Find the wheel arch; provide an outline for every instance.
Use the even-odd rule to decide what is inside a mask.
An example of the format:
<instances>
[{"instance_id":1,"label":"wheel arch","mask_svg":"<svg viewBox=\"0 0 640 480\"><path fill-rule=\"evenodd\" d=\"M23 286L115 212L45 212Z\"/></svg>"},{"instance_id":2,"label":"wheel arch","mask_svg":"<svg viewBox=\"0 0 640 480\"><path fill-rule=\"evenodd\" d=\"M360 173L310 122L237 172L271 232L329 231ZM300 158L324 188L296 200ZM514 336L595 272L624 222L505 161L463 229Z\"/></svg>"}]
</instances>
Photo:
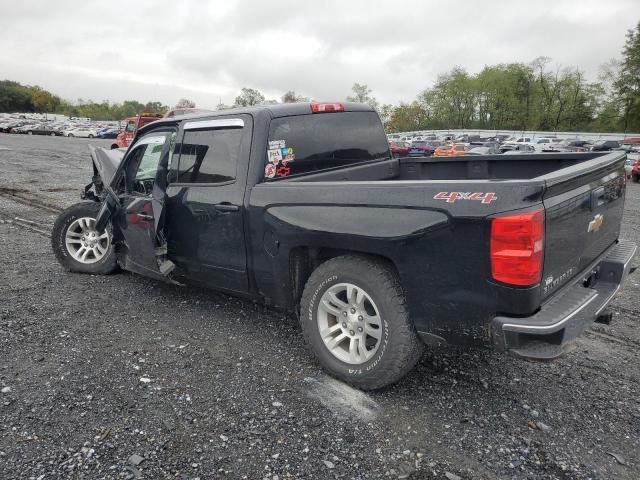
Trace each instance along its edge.
<instances>
[{"instance_id":1,"label":"wheel arch","mask_svg":"<svg viewBox=\"0 0 640 480\"><path fill-rule=\"evenodd\" d=\"M365 256L385 264L391 268L394 272L399 277L398 269L392 259L386 256L376 253L347 249L300 246L290 250L289 255L289 280L291 287L291 303L294 307L297 315L299 312L299 306L306 283L313 272L321 265L327 261L334 258L347 255L360 256Z\"/></svg>"}]
</instances>

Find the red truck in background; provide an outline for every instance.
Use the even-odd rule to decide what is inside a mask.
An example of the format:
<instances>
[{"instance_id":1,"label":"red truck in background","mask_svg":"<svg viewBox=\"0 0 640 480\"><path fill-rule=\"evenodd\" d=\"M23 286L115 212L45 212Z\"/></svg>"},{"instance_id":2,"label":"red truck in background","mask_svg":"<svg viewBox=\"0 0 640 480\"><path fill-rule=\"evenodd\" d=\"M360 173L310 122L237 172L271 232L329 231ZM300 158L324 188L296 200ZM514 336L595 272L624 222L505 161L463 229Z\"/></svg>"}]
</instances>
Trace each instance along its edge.
<instances>
[{"instance_id":1,"label":"red truck in background","mask_svg":"<svg viewBox=\"0 0 640 480\"><path fill-rule=\"evenodd\" d=\"M128 148L138 129L154 121L158 120L163 117L161 114L147 113L142 113L134 117L130 117L125 120L125 127L118 135L110 147L111 149L122 148Z\"/></svg>"}]
</instances>

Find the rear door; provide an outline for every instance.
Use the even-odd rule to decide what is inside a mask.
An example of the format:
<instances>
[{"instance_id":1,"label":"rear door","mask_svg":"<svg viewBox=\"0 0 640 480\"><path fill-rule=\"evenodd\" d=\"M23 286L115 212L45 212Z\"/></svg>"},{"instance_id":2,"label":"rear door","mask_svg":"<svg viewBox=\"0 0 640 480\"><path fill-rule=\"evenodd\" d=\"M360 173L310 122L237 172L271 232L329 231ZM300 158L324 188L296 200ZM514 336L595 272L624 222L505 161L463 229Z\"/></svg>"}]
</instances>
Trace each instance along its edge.
<instances>
[{"instance_id":1,"label":"rear door","mask_svg":"<svg viewBox=\"0 0 640 480\"><path fill-rule=\"evenodd\" d=\"M245 209L243 204L251 144L252 130L252 118L248 115L235 115L228 117L217 117L213 119L185 121L177 140L171 171L175 180L167 187L166 230L167 234L169 257L177 266L176 274L211 287L237 292L246 292L248 288L247 261L244 230Z\"/></svg>"},{"instance_id":2,"label":"rear door","mask_svg":"<svg viewBox=\"0 0 640 480\"><path fill-rule=\"evenodd\" d=\"M544 271L542 281L542 289L543 297L550 295L589 266L601 254L618 239L623 212L625 191L624 154L613 153L604 156L600 156L572 167L561 170L547 177L548 186L544 200L546 218Z\"/></svg>"}]
</instances>

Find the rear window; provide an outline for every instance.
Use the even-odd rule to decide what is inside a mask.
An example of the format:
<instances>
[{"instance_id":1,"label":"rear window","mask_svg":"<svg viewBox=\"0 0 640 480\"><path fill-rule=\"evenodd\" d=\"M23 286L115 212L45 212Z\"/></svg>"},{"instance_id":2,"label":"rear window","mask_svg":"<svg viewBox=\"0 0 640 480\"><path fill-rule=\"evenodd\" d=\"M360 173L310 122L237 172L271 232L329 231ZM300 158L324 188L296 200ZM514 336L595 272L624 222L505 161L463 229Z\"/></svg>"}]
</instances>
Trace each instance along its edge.
<instances>
[{"instance_id":1,"label":"rear window","mask_svg":"<svg viewBox=\"0 0 640 480\"><path fill-rule=\"evenodd\" d=\"M389 158L389 146L378 115L374 112L337 112L276 118L271 121L265 171L265 178L267 179L307 173L376 160Z\"/></svg>"}]
</instances>

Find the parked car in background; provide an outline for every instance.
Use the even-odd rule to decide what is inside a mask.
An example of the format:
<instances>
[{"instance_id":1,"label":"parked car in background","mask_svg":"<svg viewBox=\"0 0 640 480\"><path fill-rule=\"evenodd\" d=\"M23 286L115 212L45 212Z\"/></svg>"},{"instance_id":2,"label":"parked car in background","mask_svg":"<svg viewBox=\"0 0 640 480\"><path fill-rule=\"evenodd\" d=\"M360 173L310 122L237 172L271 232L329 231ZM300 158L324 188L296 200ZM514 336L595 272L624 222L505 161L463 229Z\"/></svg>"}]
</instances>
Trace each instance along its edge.
<instances>
[{"instance_id":1,"label":"parked car in background","mask_svg":"<svg viewBox=\"0 0 640 480\"><path fill-rule=\"evenodd\" d=\"M15 134L25 134L27 130L31 128L35 128L37 126L34 124L29 123L27 124L23 124L10 129L10 133Z\"/></svg>"},{"instance_id":2,"label":"parked car in background","mask_svg":"<svg viewBox=\"0 0 640 480\"><path fill-rule=\"evenodd\" d=\"M28 128L22 132L30 135L41 135L58 136L62 136L62 132L57 129L45 124L41 124L43 125L38 125Z\"/></svg>"},{"instance_id":3,"label":"parked car in background","mask_svg":"<svg viewBox=\"0 0 640 480\"><path fill-rule=\"evenodd\" d=\"M470 146L465 144L459 144L444 145L436 148L433 155L437 157L441 157L456 156L465 155L468 150L470 150Z\"/></svg>"},{"instance_id":4,"label":"parked car in background","mask_svg":"<svg viewBox=\"0 0 640 480\"><path fill-rule=\"evenodd\" d=\"M634 160L634 162L632 166L631 174L631 178L633 182L640 183L640 159L636 160Z\"/></svg>"},{"instance_id":5,"label":"parked car in background","mask_svg":"<svg viewBox=\"0 0 640 480\"><path fill-rule=\"evenodd\" d=\"M503 142L506 144L513 144L530 143L532 139L531 137L509 137Z\"/></svg>"},{"instance_id":6,"label":"parked car in background","mask_svg":"<svg viewBox=\"0 0 640 480\"><path fill-rule=\"evenodd\" d=\"M394 158L405 157L408 155L410 147L408 143L404 142L397 141L393 141L388 143L389 144L392 155Z\"/></svg>"},{"instance_id":7,"label":"parked car in background","mask_svg":"<svg viewBox=\"0 0 640 480\"><path fill-rule=\"evenodd\" d=\"M520 144L504 144L500 146L500 151L504 153L504 154L535 153L535 149L533 146L526 143Z\"/></svg>"},{"instance_id":8,"label":"parked car in background","mask_svg":"<svg viewBox=\"0 0 640 480\"><path fill-rule=\"evenodd\" d=\"M428 141L413 141L408 151L408 155L406 156L413 157L422 157L429 156L433 155L434 151L437 148Z\"/></svg>"},{"instance_id":9,"label":"parked car in background","mask_svg":"<svg viewBox=\"0 0 640 480\"><path fill-rule=\"evenodd\" d=\"M501 154L500 147L499 143L491 142L486 142L485 144L477 146L473 145L471 147L466 153L466 155L490 155Z\"/></svg>"},{"instance_id":10,"label":"parked car in background","mask_svg":"<svg viewBox=\"0 0 640 480\"><path fill-rule=\"evenodd\" d=\"M564 139L554 147L557 151L580 152L588 151L593 145L592 143L586 140L572 139Z\"/></svg>"},{"instance_id":11,"label":"parked car in background","mask_svg":"<svg viewBox=\"0 0 640 480\"><path fill-rule=\"evenodd\" d=\"M94 138L97 137L97 132L95 129L84 127L80 127L69 130L63 132L64 136L69 137Z\"/></svg>"},{"instance_id":12,"label":"parked car in background","mask_svg":"<svg viewBox=\"0 0 640 480\"><path fill-rule=\"evenodd\" d=\"M555 138L549 137L538 137L540 138L535 138L531 140L532 141L528 143L533 146L536 151L542 151L546 148L548 149L553 147Z\"/></svg>"},{"instance_id":13,"label":"parked car in background","mask_svg":"<svg viewBox=\"0 0 640 480\"><path fill-rule=\"evenodd\" d=\"M27 122L23 121L10 120L0 125L0 131L4 133L11 133L12 129L20 127L27 124Z\"/></svg>"},{"instance_id":14,"label":"parked car in background","mask_svg":"<svg viewBox=\"0 0 640 480\"><path fill-rule=\"evenodd\" d=\"M115 139L119 133L120 130L116 128L106 128L108 129L103 129L97 133L97 137L103 139Z\"/></svg>"},{"instance_id":15,"label":"parked car in background","mask_svg":"<svg viewBox=\"0 0 640 480\"><path fill-rule=\"evenodd\" d=\"M599 140L593 144L590 150L595 151L609 151L620 147L620 142L611 140Z\"/></svg>"}]
</instances>

